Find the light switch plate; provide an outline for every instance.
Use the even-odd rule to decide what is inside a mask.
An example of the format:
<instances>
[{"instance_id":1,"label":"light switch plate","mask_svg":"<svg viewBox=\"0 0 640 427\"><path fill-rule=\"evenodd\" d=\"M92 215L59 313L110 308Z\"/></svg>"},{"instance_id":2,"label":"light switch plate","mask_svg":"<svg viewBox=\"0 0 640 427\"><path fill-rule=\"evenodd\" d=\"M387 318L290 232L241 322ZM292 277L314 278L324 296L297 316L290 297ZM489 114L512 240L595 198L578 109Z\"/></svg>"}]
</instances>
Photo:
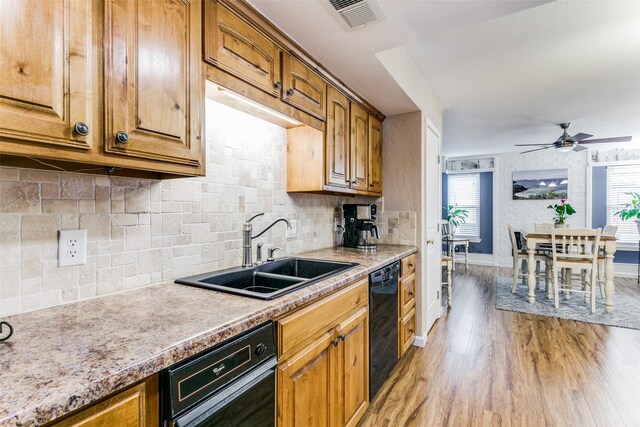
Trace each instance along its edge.
<instances>
[{"instance_id":1,"label":"light switch plate","mask_svg":"<svg viewBox=\"0 0 640 427\"><path fill-rule=\"evenodd\" d=\"M86 264L86 230L59 230L58 249L58 266L61 267Z\"/></svg>"}]
</instances>

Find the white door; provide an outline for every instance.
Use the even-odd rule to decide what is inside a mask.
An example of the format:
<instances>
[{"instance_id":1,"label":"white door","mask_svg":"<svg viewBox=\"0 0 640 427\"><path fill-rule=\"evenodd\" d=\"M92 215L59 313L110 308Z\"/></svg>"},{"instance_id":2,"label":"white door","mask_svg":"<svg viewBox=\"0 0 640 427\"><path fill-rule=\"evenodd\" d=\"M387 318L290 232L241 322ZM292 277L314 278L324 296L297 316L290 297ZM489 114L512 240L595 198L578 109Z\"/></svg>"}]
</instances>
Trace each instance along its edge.
<instances>
[{"instance_id":1,"label":"white door","mask_svg":"<svg viewBox=\"0 0 640 427\"><path fill-rule=\"evenodd\" d=\"M422 264L423 268L422 281L422 320L421 338L426 339L427 333L435 321L442 314L441 293L441 239L440 228L442 204L441 199L440 133L425 116L423 130L423 152L422 213Z\"/></svg>"}]
</instances>

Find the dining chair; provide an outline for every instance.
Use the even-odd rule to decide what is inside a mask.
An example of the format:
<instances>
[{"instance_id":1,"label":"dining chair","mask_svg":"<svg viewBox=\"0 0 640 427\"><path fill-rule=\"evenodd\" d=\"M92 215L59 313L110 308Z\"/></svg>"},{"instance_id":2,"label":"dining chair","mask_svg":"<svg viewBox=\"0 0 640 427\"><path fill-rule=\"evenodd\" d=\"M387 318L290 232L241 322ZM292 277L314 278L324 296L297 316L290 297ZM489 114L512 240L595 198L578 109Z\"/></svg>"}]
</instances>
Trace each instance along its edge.
<instances>
[{"instance_id":1,"label":"dining chair","mask_svg":"<svg viewBox=\"0 0 640 427\"><path fill-rule=\"evenodd\" d=\"M447 302L449 307L453 306L452 305L452 276L453 258L446 256L442 256L441 266L446 268L447 272L446 281L442 281L442 286L447 288Z\"/></svg>"},{"instance_id":2,"label":"dining chair","mask_svg":"<svg viewBox=\"0 0 640 427\"><path fill-rule=\"evenodd\" d=\"M508 224L508 229L512 246L513 264L512 287L512 293L515 293L517 289L518 280L521 276L525 283L528 278L528 270L527 266L528 258L528 252L523 247L522 242L518 240L517 236L512 224ZM533 256L536 261L536 272L535 274L536 280L540 277L545 278L548 276L540 274L538 260L546 261L546 255L537 253Z\"/></svg>"},{"instance_id":3,"label":"dining chair","mask_svg":"<svg viewBox=\"0 0 640 427\"><path fill-rule=\"evenodd\" d=\"M451 226L449 222L445 220L442 220L441 225L441 232L442 242L446 242L447 248L445 252L448 257L450 250L450 240L452 236L451 235Z\"/></svg>"},{"instance_id":4,"label":"dining chair","mask_svg":"<svg viewBox=\"0 0 640 427\"><path fill-rule=\"evenodd\" d=\"M595 313L595 294L594 287L597 281L596 277L598 256L598 250L601 234L601 229L577 229L564 228L552 230L551 236L552 280L555 307L559 309L559 290L567 294L575 292L584 294L590 301L591 312ZM559 280L558 275L562 268L570 272L574 269L579 269L589 274L583 275L584 279L579 288L572 286L572 282L566 278ZM590 280L586 279L590 274Z\"/></svg>"}]
</instances>

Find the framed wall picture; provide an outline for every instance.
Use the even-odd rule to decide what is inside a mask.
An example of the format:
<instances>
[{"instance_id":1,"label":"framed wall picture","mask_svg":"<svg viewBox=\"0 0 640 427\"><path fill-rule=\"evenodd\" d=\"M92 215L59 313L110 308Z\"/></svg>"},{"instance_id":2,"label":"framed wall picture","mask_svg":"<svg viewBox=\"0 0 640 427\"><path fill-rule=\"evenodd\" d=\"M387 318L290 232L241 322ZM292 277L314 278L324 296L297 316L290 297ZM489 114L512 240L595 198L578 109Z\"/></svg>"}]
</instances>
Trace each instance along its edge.
<instances>
[{"instance_id":1,"label":"framed wall picture","mask_svg":"<svg viewBox=\"0 0 640 427\"><path fill-rule=\"evenodd\" d=\"M568 169L544 169L542 170L520 171L514 171L512 177L512 184L513 200L538 200L561 199L567 199L568 193Z\"/></svg>"}]
</instances>

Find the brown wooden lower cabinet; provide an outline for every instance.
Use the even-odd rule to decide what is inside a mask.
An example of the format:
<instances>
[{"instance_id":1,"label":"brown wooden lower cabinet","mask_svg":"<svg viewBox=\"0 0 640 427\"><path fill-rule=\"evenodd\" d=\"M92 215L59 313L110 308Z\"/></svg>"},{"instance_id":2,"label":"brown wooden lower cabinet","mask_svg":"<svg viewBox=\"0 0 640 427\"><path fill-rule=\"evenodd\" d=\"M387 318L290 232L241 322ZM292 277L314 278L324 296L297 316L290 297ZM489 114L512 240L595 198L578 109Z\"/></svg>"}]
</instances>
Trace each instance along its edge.
<instances>
[{"instance_id":1,"label":"brown wooden lower cabinet","mask_svg":"<svg viewBox=\"0 0 640 427\"><path fill-rule=\"evenodd\" d=\"M98 403L91 405L60 421L53 422L52 426L61 427L79 426L86 427L101 427L105 426L134 427L158 426L159 420L158 385L158 376L154 375Z\"/></svg>"},{"instance_id":2,"label":"brown wooden lower cabinet","mask_svg":"<svg viewBox=\"0 0 640 427\"><path fill-rule=\"evenodd\" d=\"M399 284L398 305L398 358L402 357L412 344L416 335L416 266L417 254L414 253L402 259Z\"/></svg>"},{"instance_id":3,"label":"brown wooden lower cabinet","mask_svg":"<svg viewBox=\"0 0 640 427\"><path fill-rule=\"evenodd\" d=\"M301 426L356 426L368 407L369 350L368 323L368 280L364 279L354 284L279 320L277 326L280 358L278 370L277 419L279 427ZM298 332L304 330L304 335Z\"/></svg>"}]
</instances>

